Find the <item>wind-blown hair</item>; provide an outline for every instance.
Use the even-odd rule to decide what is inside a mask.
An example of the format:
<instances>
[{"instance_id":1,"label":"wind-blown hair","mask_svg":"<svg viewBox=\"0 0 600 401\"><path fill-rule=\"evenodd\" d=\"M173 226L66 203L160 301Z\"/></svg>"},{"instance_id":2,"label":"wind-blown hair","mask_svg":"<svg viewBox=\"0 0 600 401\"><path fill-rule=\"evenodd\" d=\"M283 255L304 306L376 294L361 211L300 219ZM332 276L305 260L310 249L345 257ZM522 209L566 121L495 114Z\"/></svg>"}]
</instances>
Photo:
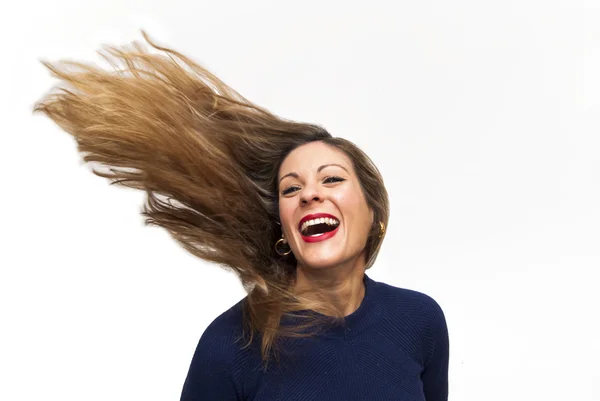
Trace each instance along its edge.
<instances>
[{"instance_id":1,"label":"wind-blown hair","mask_svg":"<svg viewBox=\"0 0 600 401\"><path fill-rule=\"evenodd\" d=\"M243 301L246 347L253 342L254 334L260 334L263 362L268 361L279 337L302 337L310 335L326 320L340 322L343 316L316 291L310 294L290 291L295 279L296 260L293 255L279 256L273 247L282 234L279 222L277 175L282 161L294 148L313 141L322 141L343 151L350 157L370 208L374 210L375 219L366 243L366 268L371 267L381 247L380 221L387 225L389 212L388 197L381 175L367 155L351 142L342 138L335 138L320 126L286 120L250 102L207 70L177 51L157 45L142 31L143 38L158 52L150 53L142 43L132 42L130 46L106 47L100 53L114 68L108 71L97 66L73 61L42 62L60 82L34 106L34 111L43 113L74 138L85 162L107 166L104 170L93 168L91 172L116 184L145 191L148 199L141 212L146 217L145 224L164 227L189 253L236 273L248 295ZM282 318L290 314L307 318L285 326ZM295 314L310 310L320 312L323 316Z\"/></svg>"}]
</instances>

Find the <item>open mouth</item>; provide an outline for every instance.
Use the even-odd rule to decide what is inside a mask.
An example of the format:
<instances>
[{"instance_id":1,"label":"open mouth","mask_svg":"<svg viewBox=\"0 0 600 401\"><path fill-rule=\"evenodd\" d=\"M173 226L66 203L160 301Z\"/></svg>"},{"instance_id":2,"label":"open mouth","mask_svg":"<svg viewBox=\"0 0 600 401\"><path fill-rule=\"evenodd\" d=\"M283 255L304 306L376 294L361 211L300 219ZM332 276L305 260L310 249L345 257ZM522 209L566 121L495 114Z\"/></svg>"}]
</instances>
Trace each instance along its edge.
<instances>
[{"instance_id":1,"label":"open mouth","mask_svg":"<svg viewBox=\"0 0 600 401\"><path fill-rule=\"evenodd\" d=\"M324 240L332 237L337 233L340 223L336 218L330 217L321 217L304 221L299 229L303 239L306 242L315 242Z\"/></svg>"},{"instance_id":2,"label":"open mouth","mask_svg":"<svg viewBox=\"0 0 600 401\"><path fill-rule=\"evenodd\" d=\"M303 236L319 236L325 233L332 231L338 227L340 223L337 219L327 218L321 218L319 219L309 220L302 225L300 231Z\"/></svg>"}]
</instances>

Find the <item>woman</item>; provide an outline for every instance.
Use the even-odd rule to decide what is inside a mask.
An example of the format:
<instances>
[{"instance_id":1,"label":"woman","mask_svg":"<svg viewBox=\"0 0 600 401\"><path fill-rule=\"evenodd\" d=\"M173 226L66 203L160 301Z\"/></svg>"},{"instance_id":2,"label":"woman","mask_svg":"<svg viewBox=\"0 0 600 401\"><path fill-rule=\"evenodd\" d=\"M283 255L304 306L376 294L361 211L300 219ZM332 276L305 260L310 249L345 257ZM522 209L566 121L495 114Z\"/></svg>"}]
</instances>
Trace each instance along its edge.
<instances>
[{"instance_id":1,"label":"woman","mask_svg":"<svg viewBox=\"0 0 600 401\"><path fill-rule=\"evenodd\" d=\"M39 102L34 111L43 112L74 137L86 162L97 162L110 167L110 172L92 171L119 184L147 191L148 199L142 214L148 217L146 223L165 227L185 249L197 256L234 271L248 292L247 296L216 318L202 334L190 365L181 396L181 401L286 400L383 400L447 401L449 344L445 317L437 302L425 294L372 280L364 272L374 263L384 237L389 211L388 196L380 173L365 153L346 139L336 138L319 126L282 119L246 100L214 75L176 51L156 45L142 32L149 45L164 53L150 54L137 42L133 47L107 48L104 56L115 67L113 72L75 62L44 63L63 83Z\"/></svg>"}]
</instances>

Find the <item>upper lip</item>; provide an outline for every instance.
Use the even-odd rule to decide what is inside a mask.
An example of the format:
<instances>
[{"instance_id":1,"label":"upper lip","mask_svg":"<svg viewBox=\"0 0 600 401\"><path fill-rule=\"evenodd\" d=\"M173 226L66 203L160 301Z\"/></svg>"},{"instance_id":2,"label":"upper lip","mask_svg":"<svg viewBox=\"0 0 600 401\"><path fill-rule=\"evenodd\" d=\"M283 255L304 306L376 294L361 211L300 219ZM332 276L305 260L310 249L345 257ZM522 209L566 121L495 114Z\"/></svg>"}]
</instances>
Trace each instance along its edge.
<instances>
[{"instance_id":1,"label":"upper lip","mask_svg":"<svg viewBox=\"0 0 600 401\"><path fill-rule=\"evenodd\" d=\"M301 231L302 225L305 221L314 219L319 218L333 218L339 221L339 220L340 219L335 216L328 213L316 213L312 214L309 214L303 217L300 221L298 225L298 230Z\"/></svg>"}]
</instances>

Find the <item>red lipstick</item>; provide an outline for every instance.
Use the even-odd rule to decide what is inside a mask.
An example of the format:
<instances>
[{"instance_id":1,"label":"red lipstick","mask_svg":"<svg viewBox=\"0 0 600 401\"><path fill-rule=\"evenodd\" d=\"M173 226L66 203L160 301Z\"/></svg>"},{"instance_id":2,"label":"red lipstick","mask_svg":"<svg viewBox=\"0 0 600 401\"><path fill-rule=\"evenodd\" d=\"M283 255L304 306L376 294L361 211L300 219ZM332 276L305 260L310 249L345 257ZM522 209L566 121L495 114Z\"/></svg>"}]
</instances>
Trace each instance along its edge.
<instances>
[{"instance_id":1,"label":"red lipstick","mask_svg":"<svg viewBox=\"0 0 600 401\"><path fill-rule=\"evenodd\" d=\"M305 221L320 218L331 218L340 221L336 216L326 213L313 213L315 214L310 214L303 217L300 221L298 225L298 229L300 232L302 239L306 242L318 242L326 240L334 236L338 231L339 225L333 230L322 234L318 236L308 236L302 235L301 229L302 225Z\"/></svg>"}]
</instances>

